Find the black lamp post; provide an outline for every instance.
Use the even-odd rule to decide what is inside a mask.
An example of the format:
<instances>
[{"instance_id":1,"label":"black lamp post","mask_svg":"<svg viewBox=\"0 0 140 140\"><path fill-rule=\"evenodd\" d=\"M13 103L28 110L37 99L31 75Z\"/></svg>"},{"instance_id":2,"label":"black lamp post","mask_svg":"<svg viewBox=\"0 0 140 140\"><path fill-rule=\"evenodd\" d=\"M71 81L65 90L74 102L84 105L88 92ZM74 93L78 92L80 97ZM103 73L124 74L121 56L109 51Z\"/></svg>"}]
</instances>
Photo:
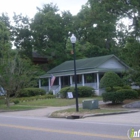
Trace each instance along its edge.
<instances>
[{"instance_id":1,"label":"black lamp post","mask_svg":"<svg viewBox=\"0 0 140 140\"><path fill-rule=\"evenodd\" d=\"M75 83L75 88L76 102L76 112L80 111L79 110L78 103L78 96L77 83L76 69L76 57L75 48L76 38L73 33L72 36L70 38L73 48L74 62L74 73L75 77L74 75Z\"/></svg>"}]
</instances>

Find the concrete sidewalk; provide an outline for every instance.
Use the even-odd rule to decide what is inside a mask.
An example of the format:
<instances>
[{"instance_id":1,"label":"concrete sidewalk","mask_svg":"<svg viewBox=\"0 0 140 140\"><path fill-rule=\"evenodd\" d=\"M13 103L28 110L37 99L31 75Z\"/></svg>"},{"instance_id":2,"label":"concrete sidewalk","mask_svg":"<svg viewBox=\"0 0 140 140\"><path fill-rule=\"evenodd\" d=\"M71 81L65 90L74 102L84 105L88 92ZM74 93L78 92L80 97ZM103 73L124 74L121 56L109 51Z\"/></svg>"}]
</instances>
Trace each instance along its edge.
<instances>
[{"instance_id":1,"label":"concrete sidewalk","mask_svg":"<svg viewBox=\"0 0 140 140\"><path fill-rule=\"evenodd\" d=\"M49 107L38 109L31 110L21 111L7 112L1 112L0 114L14 116L21 116L36 117L49 117L50 114L56 111L62 110L70 108L73 108L71 106L68 106L64 107Z\"/></svg>"},{"instance_id":2,"label":"concrete sidewalk","mask_svg":"<svg viewBox=\"0 0 140 140\"><path fill-rule=\"evenodd\" d=\"M51 114L52 113L56 111L63 110L71 108L76 108L76 106L74 105L70 105L72 106L57 107L49 107L38 109L31 110L21 111L7 112L1 112L0 114L4 115L17 116L21 116L36 117L49 117ZM96 116L98 115L91 114L84 117L91 117ZM99 101L99 104L106 104L102 101ZM105 115L110 115L108 114L99 114L100 116ZM82 104L79 104L79 107L82 107ZM126 112L126 113L130 113L131 111L130 109L130 112ZM118 114L117 112L116 114Z\"/></svg>"}]
</instances>

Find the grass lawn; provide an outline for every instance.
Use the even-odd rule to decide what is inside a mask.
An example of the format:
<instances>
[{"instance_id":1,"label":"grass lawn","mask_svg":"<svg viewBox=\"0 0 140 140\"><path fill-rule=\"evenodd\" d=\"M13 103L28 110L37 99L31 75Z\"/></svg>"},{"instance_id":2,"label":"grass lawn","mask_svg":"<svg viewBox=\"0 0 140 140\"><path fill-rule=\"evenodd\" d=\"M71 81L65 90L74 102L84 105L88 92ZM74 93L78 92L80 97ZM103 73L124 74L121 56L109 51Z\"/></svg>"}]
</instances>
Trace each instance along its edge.
<instances>
[{"instance_id":1,"label":"grass lawn","mask_svg":"<svg viewBox=\"0 0 140 140\"><path fill-rule=\"evenodd\" d=\"M39 108L43 108L48 106L59 107L64 106L75 105L75 99L62 99L58 98L46 99L37 100L27 101L28 100L28 97L27 100L24 97L25 101L21 102L18 104L13 104L9 107L11 108L7 108L5 104L4 103L4 99L0 99L0 110L26 110ZM84 99L95 99L102 100L102 98L100 97L95 97L93 98L80 98L78 99L79 103L80 105Z\"/></svg>"},{"instance_id":2,"label":"grass lawn","mask_svg":"<svg viewBox=\"0 0 140 140\"><path fill-rule=\"evenodd\" d=\"M26 101L28 102L22 102L18 104L21 105L30 105L33 106L31 105L35 106L33 105L38 106L57 106L55 107L61 106L65 106L74 105L75 103L75 99L67 99L55 98L51 98L53 99L48 99L38 100L28 101L30 102ZM78 102L81 103L82 103L83 100L88 99L95 99L102 100L102 98L100 97L95 97L93 98L78 98Z\"/></svg>"},{"instance_id":3,"label":"grass lawn","mask_svg":"<svg viewBox=\"0 0 140 140\"><path fill-rule=\"evenodd\" d=\"M32 106L16 105L11 105L8 109L6 105L0 105L0 111L16 111L29 110L41 108L39 107L34 106L36 107Z\"/></svg>"}]
</instances>

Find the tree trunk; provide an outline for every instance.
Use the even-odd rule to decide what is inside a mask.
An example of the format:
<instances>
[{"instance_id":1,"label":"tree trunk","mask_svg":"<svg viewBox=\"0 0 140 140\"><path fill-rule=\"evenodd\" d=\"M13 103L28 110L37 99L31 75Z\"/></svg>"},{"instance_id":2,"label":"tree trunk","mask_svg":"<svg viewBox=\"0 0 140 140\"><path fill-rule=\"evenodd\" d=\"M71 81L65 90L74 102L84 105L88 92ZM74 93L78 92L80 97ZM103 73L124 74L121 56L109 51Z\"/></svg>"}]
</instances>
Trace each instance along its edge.
<instances>
[{"instance_id":1,"label":"tree trunk","mask_svg":"<svg viewBox=\"0 0 140 140\"><path fill-rule=\"evenodd\" d=\"M7 92L6 99L6 103L8 109L10 107L10 103L8 94Z\"/></svg>"}]
</instances>

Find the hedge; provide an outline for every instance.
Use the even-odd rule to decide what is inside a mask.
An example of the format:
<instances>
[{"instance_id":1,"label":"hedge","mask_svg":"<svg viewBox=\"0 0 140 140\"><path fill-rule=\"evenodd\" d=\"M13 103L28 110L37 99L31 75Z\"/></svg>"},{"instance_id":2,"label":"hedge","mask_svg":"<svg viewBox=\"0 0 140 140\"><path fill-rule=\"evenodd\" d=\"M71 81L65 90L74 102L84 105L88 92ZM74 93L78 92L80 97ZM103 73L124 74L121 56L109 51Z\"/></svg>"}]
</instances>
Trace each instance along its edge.
<instances>
[{"instance_id":1,"label":"hedge","mask_svg":"<svg viewBox=\"0 0 140 140\"><path fill-rule=\"evenodd\" d=\"M140 89L135 89L135 91L137 91L139 98L140 96Z\"/></svg>"},{"instance_id":2,"label":"hedge","mask_svg":"<svg viewBox=\"0 0 140 140\"><path fill-rule=\"evenodd\" d=\"M125 97L125 99L137 99L138 97L138 92L132 89L122 89L115 92L120 93L124 95Z\"/></svg>"},{"instance_id":3,"label":"hedge","mask_svg":"<svg viewBox=\"0 0 140 140\"><path fill-rule=\"evenodd\" d=\"M135 90L129 89L120 89L122 90L118 90L113 92L107 92L102 94L103 100L105 102L112 101L113 104L118 103L122 103L124 100L129 99L134 99L138 98L138 94Z\"/></svg>"},{"instance_id":4,"label":"hedge","mask_svg":"<svg viewBox=\"0 0 140 140\"><path fill-rule=\"evenodd\" d=\"M85 86L82 86L78 87L78 96L81 97L90 97L94 95L95 95L95 90L91 87Z\"/></svg>"},{"instance_id":5,"label":"hedge","mask_svg":"<svg viewBox=\"0 0 140 140\"><path fill-rule=\"evenodd\" d=\"M123 86L114 86L113 89L110 87L108 87L104 90L107 92L112 92L123 89L131 89L131 87L127 85Z\"/></svg>"},{"instance_id":6,"label":"hedge","mask_svg":"<svg viewBox=\"0 0 140 140\"><path fill-rule=\"evenodd\" d=\"M118 93L116 92L106 92L108 93L103 93L102 95L104 103L105 102L112 101L113 104L118 103L122 103L125 99L125 95L119 92Z\"/></svg>"},{"instance_id":7,"label":"hedge","mask_svg":"<svg viewBox=\"0 0 140 140\"><path fill-rule=\"evenodd\" d=\"M18 94L18 97L28 97L40 95L45 95L46 93L47 92L43 89L35 88L25 88L21 90L20 90Z\"/></svg>"},{"instance_id":8,"label":"hedge","mask_svg":"<svg viewBox=\"0 0 140 140\"><path fill-rule=\"evenodd\" d=\"M15 102L13 103L17 104L21 102L26 102L36 100L40 100L49 99L56 98L55 95L46 94L41 96L39 94L39 96L25 97L21 97L23 98L19 97L21 98L11 99L11 102Z\"/></svg>"},{"instance_id":9,"label":"hedge","mask_svg":"<svg viewBox=\"0 0 140 140\"><path fill-rule=\"evenodd\" d=\"M78 93L78 97L90 97L94 95L95 93L94 89L92 87L84 86L79 86L78 88L77 86ZM67 98L67 92L72 92L74 97L75 97L75 87L64 87L66 88L62 88L59 93L60 93L60 97L63 98Z\"/></svg>"},{"instance_id":10,"label":"hedge","mask_svg":"<svg viewBox=\"0 0 140 140\"><path fill-rule=\"evenodd\" d=\"M114 88L113 86L113 90L111 87L108 87L104 90L107 92L114 92L123 88L119 86L115 86Z\"/></svg>"}]
</instances>

